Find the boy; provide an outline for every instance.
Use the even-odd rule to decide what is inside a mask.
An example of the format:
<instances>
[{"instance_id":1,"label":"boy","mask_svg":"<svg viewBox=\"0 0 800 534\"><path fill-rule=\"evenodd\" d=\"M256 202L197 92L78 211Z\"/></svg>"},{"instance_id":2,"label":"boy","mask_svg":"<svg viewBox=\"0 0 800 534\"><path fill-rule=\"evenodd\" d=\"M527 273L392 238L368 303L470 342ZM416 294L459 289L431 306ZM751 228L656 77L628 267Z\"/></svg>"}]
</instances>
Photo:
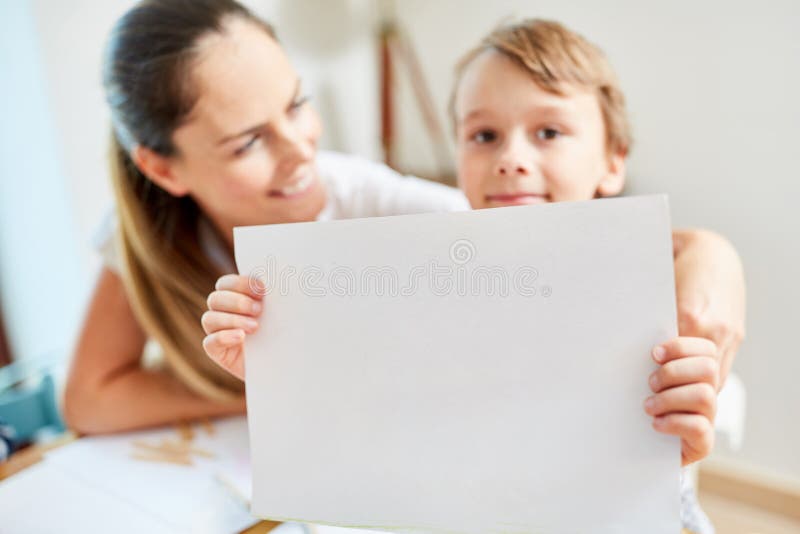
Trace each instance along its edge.
<instances>
[{"instance_id":1,"label":"boy","mask_svg":"<svg viewBox=\"0 0 800 534\"><path fill-rule=\"evenodd\" d=\"M625 160L631 145L631 134L625 111L625 100L614 73L601 51L578 35L555 22L528 20L496 29L462 59L457 68L451 104L457 139L458 182L474 209L565 201L576 201L617 195L623 190L625 176ZM653 350L653 357L662 366L649 378L653 395L645 401L645 411L652 416L655 430L681 437L683 466L706 457L713 446L716 387L718 383L717 347L710 341L694 337L678 337ZM697 504L691 486L682 491L684 527L701 534L714 531Z\"/></svg>"}]
</instances>

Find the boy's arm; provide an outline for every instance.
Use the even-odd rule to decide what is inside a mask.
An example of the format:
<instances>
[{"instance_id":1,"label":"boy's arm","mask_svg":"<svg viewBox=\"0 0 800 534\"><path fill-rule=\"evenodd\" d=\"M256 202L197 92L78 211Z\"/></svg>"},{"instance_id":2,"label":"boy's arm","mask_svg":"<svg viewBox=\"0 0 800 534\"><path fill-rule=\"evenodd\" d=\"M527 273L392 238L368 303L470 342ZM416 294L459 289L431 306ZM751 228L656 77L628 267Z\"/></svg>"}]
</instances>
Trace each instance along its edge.
<instances>
[{"instance_id":1,"label":"boy's arm","mask_svg":"<svg viewBox=\"0 0 800 534\"><path fill-rule=\"evenodd\" d=\"M745 284L742 264L738 254L731 244L721 236L708 230L673 230L673 241L679 335L683 336L707 338L715 343L719 349L718 353L720 373L718 384L719 388L723 386L737 350L745 335Z\"/></svg>"}]
</instances>

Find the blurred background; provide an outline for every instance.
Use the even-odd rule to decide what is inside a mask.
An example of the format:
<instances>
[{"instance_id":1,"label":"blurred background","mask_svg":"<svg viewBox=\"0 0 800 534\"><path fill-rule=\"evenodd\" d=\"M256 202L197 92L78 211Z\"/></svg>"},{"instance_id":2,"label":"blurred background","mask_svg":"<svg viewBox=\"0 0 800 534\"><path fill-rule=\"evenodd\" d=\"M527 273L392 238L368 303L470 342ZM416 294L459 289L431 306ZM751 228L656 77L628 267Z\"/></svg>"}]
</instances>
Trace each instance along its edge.
<instances>
[{"instance_id":1,"label":"blurred background","mask_svg":"<svg viewBox=\"0 0 800 534\"><path fill-rule=\"evenodd\" d=\"M723 0L654 2L634 0L495 0L488 2L445 0L251 0L244 3L273 23L326 124L322 147L382 160L380 30L386 20L401 28L415 50L431 99L433 117L443 126L447 143L435 144L415 95L420 78L400 64L393 72L394 106L393 166L403 171L446 180L453 174L451 130L446 111L455 61L491 28L510 17L533 16L559 20L600 46L615 65L628 99L636 142L629 163L629 193L669 193L674 227L708 227L730 238L744 260L748 286L748 333L734 366L747 394L742 440L723 440L709 462L709 487L742 483L763 489L749 503L774 512L781 495L800 495L800 344L793 336L800 320L800 98L800 3L795 0ZM92 242L93 234L112 203L105 157L109 121L100 86L100 53L113 22L133 3L129 0L1 0L0 5L0 125L0 326L0 360L55 363L56 377L62 372L100 262ZM793 518L800 522L800 500L789 500L782 510L798 505Z\"/></svg>"}]
</instances>

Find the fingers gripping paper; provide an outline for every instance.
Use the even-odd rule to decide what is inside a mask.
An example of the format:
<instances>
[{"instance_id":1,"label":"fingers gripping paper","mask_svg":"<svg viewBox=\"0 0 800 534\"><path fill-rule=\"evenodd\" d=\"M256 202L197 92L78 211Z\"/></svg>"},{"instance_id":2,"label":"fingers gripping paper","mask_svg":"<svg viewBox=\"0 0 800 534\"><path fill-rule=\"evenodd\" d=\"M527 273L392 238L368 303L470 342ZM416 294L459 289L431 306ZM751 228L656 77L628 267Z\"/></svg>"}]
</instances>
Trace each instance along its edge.
<instances>
[{"instance_id":1,"label":"fingers gripping paper","mask_svg":"<svg viewBox=\"0 0 800 534\"><path fill-rule=\"evenodd\" d=\"M655 367L649 355L652 346L677 335L669 216L666 196L653 196L442 214L235 228L237 268L267 289L261 328L246 343L247 398L253 469L253 511L256 516L381 529L478 533L675 533L679 532L679 452L677 439L655 433L641 404L648 395L647 378Z\"/></svg>"}]
</instances>

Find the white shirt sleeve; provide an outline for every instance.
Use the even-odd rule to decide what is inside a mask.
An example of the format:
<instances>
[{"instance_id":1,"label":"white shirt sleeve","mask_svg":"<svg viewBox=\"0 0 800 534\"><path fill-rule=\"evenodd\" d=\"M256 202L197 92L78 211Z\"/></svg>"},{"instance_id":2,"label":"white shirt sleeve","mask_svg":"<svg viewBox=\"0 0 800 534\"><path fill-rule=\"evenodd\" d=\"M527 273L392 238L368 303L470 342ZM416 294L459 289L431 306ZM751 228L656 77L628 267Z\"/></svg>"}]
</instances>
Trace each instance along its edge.
<instances>
[{"instance_id":1,"label":"white shirt sleeve","mask_svg":"<svg viewBox=\"0 0 800 534\"><path fill-rule=\"evenodd\" d=\"M318 220L342 219L449 211L464 211L469 209L468 201L460 190L445 185L414 177L401 175L385 165L354 156L321 151L317 159L320 175L328 189L328 201Z\"/></svg>"}]
</instances>

